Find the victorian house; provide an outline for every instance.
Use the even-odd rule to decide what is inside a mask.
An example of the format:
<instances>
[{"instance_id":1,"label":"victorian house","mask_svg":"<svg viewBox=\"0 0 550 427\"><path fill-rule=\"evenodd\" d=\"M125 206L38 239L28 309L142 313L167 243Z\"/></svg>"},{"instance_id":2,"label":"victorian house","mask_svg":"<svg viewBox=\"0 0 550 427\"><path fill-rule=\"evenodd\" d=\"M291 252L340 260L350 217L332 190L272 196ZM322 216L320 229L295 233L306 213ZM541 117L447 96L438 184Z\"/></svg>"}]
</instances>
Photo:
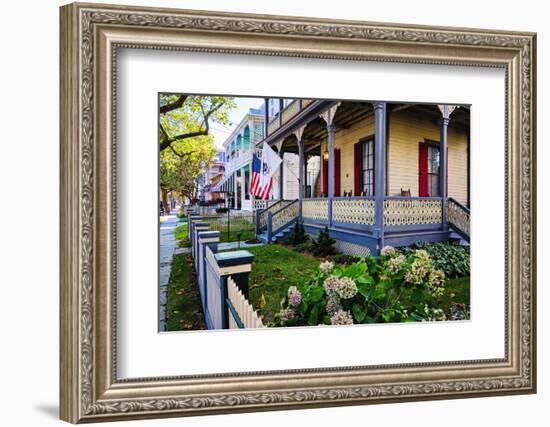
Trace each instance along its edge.
<instances>
[{"instance_id":1,"label":"victorian house","mask_svg":"<svg viewBox=\"0 0 550 427\"><path fill-rule=\"evenodd\" d=\"M296 99L292 100L266 99L264 115L266 124L265 135L256 141L258 149L266 142L283 157L291 153L297 157L297 172L295 177L286 176L283 168L281 182L293 178L297 186L297 197L280 197L281 191L277 194L277 201L257 212L257 235L261 240L272 241L282 236L300 217L308 233L315 234L327 225L341 252L361 255L378 253L384 245L400 246L422 241L456 240L464 244L469 243L470 164L469 157L470 133L469 106L402 103L317 100ZM318 164L318 172L312 175L310 167ZM274 108L279 109L275 114L269 110Z\"/></svg>"}]
</instances>

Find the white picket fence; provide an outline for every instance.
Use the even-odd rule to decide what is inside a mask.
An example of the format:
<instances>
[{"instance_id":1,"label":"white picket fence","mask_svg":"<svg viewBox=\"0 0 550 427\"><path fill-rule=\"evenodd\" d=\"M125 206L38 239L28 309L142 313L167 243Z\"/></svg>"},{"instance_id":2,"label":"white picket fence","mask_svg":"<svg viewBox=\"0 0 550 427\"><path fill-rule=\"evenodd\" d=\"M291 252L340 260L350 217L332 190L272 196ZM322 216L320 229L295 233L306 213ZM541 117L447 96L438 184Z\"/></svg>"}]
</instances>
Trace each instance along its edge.
<instances>
[{"instance_id":1,"label":"white picket fence","mask_svg":"<svg viewBox=\"0 0 550 427\"><path fill-rule=\"evenodd\" d=\"M257 312L245 297L231 276L227 279L227 286L228 298L234 309L242 325L240 326L231 312L229 315L229 329L250 328L263 328L264 326L260 317Z\"/></svg>"}]
</instances>

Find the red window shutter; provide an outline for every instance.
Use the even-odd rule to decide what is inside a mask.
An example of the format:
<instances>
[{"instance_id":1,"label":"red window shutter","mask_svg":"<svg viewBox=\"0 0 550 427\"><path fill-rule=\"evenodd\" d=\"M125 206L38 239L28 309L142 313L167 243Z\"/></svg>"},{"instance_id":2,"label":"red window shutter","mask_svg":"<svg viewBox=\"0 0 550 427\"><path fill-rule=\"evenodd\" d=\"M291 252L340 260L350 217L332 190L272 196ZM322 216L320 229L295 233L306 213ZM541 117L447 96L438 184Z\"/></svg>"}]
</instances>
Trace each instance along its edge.
<instances>
[{"instance_id":1,"label":"red window shutter","mask_svg":"<svg viewBox=\"0 0 550 427\"><path fill-rule=\"evenodd\" d=\"M362 150L363 142L357 142L354 146L354 196L360 196L362 191Z\"/></svg>"},{"instance_id":2,"label":"red window shutter","mask_svg":"<svg viewBox=\"0 0 550 427\"><path fill-rule=\"evenodd\" d=\"M429 195L428 186L428 144L420 143L419 146L419 197L426 197Z\"/></svg>"},{"instance_id":3,"label":"red window shutter","mask_svg":"<svg viewBox=\"0 0 550 427\"><path fill-rule=\"evenodd\" d=\"M328 193L328 182L327 178L328 172L328 161L323 159L322 164L322 174L323 178L322 183L322 191L325 197L327 197Z\"/></svg>"},{"instance_id":4,"label":"red window shutter","mask_svg":"<svg viewBox=\"0 0 550 427\"><path fill-rule=\"evenodd\" d=\"M335 175L334 180L335 184L334 189L334 197L339 197L341 193L340 183L341 177L341 155L340 157L341 152L340 149L336 149L335 152L335 166L334 170Z\"/></svg>"}]
</instances>

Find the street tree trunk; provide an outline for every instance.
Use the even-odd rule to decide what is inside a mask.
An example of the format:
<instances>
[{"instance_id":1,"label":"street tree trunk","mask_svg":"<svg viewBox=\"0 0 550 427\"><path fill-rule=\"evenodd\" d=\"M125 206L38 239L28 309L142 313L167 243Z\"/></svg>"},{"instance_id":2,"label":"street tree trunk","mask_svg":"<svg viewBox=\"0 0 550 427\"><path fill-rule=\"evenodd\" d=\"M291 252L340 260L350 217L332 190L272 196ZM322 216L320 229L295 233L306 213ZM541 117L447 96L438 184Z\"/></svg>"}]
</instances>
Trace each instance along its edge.
<instances>
[{"instance_id":1,"label":"street tree trunk","mask_svg":"<svg viewBox=\"0 0 550 427\"><path fill-rule=\"evenodd\" d=\"M168 193L166 189L162 189L161 187L161 196L164 209L166 214L168 214L170 211L170 207L168 201Z\"/></svg>"}]
</instances>

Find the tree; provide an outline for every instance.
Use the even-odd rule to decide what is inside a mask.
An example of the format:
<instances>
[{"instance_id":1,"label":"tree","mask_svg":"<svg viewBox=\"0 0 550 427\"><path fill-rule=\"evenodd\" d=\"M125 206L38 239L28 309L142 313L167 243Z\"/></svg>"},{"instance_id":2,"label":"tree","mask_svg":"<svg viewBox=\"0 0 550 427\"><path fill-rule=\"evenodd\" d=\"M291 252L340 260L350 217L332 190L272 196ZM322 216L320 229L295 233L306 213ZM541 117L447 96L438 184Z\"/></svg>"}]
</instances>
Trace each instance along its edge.
<instances>
[{"instance_id":1,"label":"tree","mask_svg":"<svg viewBox=\"0 0 550 427\"><path fill-rule=\"evenodd\" d=\"M185 148L179 148L176 143L175 149L185 151L186 155L183 157L178 156L171 150L166 150L160 153L160 186L162 199L166 209L168 207L167 196L168 192L175 192L190 199L196 198L198 186L198 180L200 176L216 154L216 150L212 135L191 138L178 143L185 146Z\"/></svg>"},{"instance_id":2,"label":"tree","mask_svg":"<svg viewBox=\"0 0 550 427\"><path fill-rule=\"evenodd\" d=\"M216 154L216 150L213 136L209 134L211 121L223 124L229 123L229 111L237 106L233 97L184 95L178 94L161 94L159 112L160 174L160 187L162 199L165 209L169 209L167 197L169 192L175 192L190 199L196 198L198 187L198 180L200 176Z\"/></svg>"},{"instance_id":3,"label":"tree","mask_svg":"<svg viewBox=\"0 0 550 427\"><path fill-rule=\"evenodd\" d=\"M185 158L189 151L178 151L177 142L198 137L209 135L211 121L223 124L229 123L229 111L237 106L233 97L217 96L201 96L174 94L160 94L159 129L160 151L171 150L176 156Z\"/></svg>"}]
</instances>

